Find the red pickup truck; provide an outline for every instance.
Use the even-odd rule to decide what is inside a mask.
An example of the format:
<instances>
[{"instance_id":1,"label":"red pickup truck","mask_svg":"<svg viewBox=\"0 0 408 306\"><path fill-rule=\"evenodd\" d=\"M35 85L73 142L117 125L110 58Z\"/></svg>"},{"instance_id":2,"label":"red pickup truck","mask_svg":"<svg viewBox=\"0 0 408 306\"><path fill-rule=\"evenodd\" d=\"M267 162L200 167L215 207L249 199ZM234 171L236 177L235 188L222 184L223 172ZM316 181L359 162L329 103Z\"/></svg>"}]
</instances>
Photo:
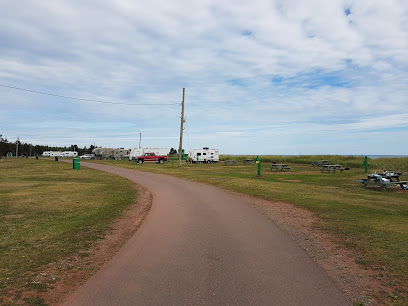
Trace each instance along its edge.
<instances>
[{"instance_id":1,"label":"red pickup truck","mask_svg":"<svg viewBox=\"0 0 408 306\"><path fill-rule=\"evenodd\" d=\"M164 161L167 161L167 155L161 156L155 155L155 153L145 153L144 155L140 156L138 156L135 158L137 163L141 164L144 162L151 162L164 163Z\"/></svg>"}]
</instances>

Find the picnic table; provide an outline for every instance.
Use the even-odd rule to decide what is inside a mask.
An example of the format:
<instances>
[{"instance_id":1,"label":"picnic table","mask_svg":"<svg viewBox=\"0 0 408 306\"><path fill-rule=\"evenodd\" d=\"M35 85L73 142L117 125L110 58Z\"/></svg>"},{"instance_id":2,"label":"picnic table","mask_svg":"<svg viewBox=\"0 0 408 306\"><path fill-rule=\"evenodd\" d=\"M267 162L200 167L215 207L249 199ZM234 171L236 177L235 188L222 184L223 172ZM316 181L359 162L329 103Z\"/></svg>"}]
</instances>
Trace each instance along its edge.
<instances>
[{"instance_id":1,"label":"picnic table","mask_svg":"<svg viewBox=\"0 0 408 306\"><path fill-rule=\"evenodd\" d=\"M400 185L401 189L405 189L403 185L407 185L408 181L402 181L401 182L400 177L404 173L400 172L389 171L385 171L379 176L383 176L382 177L390 180L390 184L395 184Z\"/></svg>"},{"instance_id":2,"label":"picnic table","mask_svg":"<svg viewBox=\"0 0 408 306\"><path fill-rule=\"evenodd\" d=\"M395 184L400 185L401 189L404 189L404 185L406 185L408 181L401 181L399 177L403 174L401 172L387 171L382 172L384 173L378 174L376 173L368 175L367 179L363 179L359 181L364 184L364 188L367 188L367 186L381 187L381 190L386 191L386 188L390 188L391 184Z\"/></svg>"},{"instance_id":3,"label":"picnic table","mask_svg":"<svg viewBox=\"0 0 408 306\"><path fill-rule=\"evenodd\" d=\"M279 164L273 163L270 168L272 172L273 171L275 170L277 171L290 170L290 166L289 168L288 164Z\"/></svg>"},{"instance_id":4,"label":"picnic table","mask_svg":"<svg viewBox=\"0 0 408 306\"><path fill-rule=\"evenodd\" d=\"M386 191L387 190L385 189L390 187L390 180L384 178L384 180L381 175L377 174L371 174L367 176L367 179L363 179L359 182L363 183L363 187L366 188L369 186L380 187L382 191Z\"/></svg>"},{"instance_id":5,"label":"picnic table","mask_svg":"<svg viewBox=\"0 0 408 306\"><path fill-rule=\"evenodd\" d=\"M236 165L237 163L237 161L235 160L225 160L224 163L224 165Z\"/></svg>"},{"instance_id":6,"label":"picnic table","mask_svg":"<svg viewBox=\"0 0 408 306\"><path fill-rule=\"evenodd\" d=\"M244 164L248 164L255 163L255 160L251 159L247 159L243 161Z\"/></svg>"},{"instance_id":7,"label":"picnic table","mask_svg":"<svg viewBox=\"0 0 408 306\"><path fill-rule=\"evenodd\" d=\"M320 169L322 173L326 171L330 173L331 172L333 172L340 171L341 173L346 169L341 167L343 166L338 164L334 165L324 164L321 169Z\"/></svg>"},{"instance_id":8,"label":"picnic table","mask_svg":"<svg viewBox=\"0 0 408 306\"><path fill-rule=\"evenodd\" d=\"M313 167L318 166L327 165L330 163L326 160L321 160L317 161L314 161L312 164Z\"/></svg>"}]
</instances>

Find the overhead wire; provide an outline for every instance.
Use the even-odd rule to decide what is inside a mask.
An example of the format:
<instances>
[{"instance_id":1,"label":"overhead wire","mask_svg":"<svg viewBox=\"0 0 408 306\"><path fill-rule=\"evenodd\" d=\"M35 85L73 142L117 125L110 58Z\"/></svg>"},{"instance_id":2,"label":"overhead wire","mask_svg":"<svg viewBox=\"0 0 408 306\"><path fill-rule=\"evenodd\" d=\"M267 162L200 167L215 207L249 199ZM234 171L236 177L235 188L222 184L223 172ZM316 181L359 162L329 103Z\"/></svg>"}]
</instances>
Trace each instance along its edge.
<instances>
[{"instance_id":1,"label":"overhead wire","mask_svg":"<svg viewBox=\"0 0 408 306\"><path fill-rule=\"evenodd\" d=\"M0 86L12 89L33 93L51 96L58 97L66 99L76 100L89 102L96 103L110 104L119 105L129 105L138 106L143 105L156 106L161 105L159 106L170 105L181 105L178 103L125 103L119 102L105 101L89 99L81 98L66 96L55 94L44 92L17 87L1 84L0 85Z\"/></svg>"}]
</instances>

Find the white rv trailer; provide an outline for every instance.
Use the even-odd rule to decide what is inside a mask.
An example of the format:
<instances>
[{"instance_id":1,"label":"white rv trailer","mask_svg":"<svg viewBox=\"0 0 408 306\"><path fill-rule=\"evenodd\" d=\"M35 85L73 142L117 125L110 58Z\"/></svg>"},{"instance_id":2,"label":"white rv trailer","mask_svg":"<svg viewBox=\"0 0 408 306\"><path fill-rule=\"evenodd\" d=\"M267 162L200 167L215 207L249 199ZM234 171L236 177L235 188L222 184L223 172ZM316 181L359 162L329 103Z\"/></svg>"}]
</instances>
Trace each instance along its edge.
<instances>
[{"instance_id":1,"label":"white rv trailer","mask_svg":"<svg viewBox=\"0 0 408 306\"><path fill-rule=\"evenodd\" d=\"M52 151L44 151L41 155L41 156L48 157L50 156L51 152Z\"/></svg>"},{"instance_id":2,"label":"white rv trailer","mask_svg":"<svg viewBox=\"0 0 408 306\"><path fill-rule=\"evenodd\" d=\"M60 151L51 151L49 156L52 157L62 157L62 152Z\"/></svg>"},{"instance_id":3,"label":"white rv trailer","mask_svg":"<svg viewBox=\"0 0 408 306\"><path fill-rule=\"evenodd\" d=\"M78 156L78 152L74 151L66 151L62 152L61 158L62 157L76 157Z\"/></svg>"},{"instance_id":4,"label":"white rv trailer","mask_svg":"<svg viewBox=\"0 0 408 306\"><path fill-rule=\"evenodd\" d=\"M210 149L206 147L202 148L204 149L196 149L192 151L189 152L189 157L193 163L198 163L196 162L203 163L218 163L219 161L219 150L217 149Z\"/></svg>"},{"instance_id":5,"label":"white rv trailer","mask_svg":"<svg viewBox=\"0 0 408 306\"><path fill-rule=\"evenodd\" d=\"M168 149L166 148L133 148L130 153L129 156L129 161L130 161L134 160L137 156L141 156L145 154L146 153L155 153L155 155L160 156L164 156L168 154Z\"/></svg>"}]
</instances>

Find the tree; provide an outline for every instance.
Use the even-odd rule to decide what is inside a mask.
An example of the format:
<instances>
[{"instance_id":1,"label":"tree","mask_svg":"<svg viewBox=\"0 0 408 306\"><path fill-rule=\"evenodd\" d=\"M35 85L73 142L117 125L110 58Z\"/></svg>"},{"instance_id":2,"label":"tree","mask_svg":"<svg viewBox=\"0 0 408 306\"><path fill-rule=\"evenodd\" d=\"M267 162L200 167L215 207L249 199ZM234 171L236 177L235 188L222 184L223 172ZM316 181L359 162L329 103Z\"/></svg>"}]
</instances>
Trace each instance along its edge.
<instances>
[{"instance_id":1,"label":"tree","mask_svg":"<svg viewBox=\"0 0 408 306\"><path fill-rule=\"evenodd\" d=\"M173 148L171 148L169 154L170 155L176 155L177 154L177 150Z\"/></svg>"}]
</instances>

